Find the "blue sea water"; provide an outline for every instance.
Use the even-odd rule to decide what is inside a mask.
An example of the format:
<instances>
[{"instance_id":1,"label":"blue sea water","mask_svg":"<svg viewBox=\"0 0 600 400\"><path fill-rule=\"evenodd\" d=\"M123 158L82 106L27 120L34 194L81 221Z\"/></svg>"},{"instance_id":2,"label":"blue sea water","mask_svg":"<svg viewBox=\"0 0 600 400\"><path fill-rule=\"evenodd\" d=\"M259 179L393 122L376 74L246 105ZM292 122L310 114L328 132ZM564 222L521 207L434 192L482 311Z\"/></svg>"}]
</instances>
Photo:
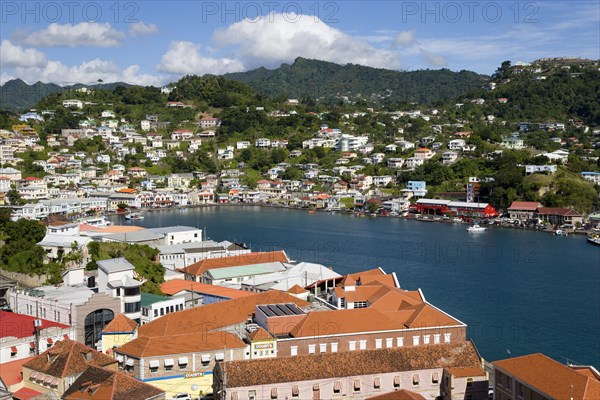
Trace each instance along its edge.
<instances>
[{"instance_id":1,"label":"blue sea water","mask_svg":"<svg viewBox=\"0 0 600 400\"><path fill-rule=\"evenodd\" d=\"M465 225L420 222L395 218L356 218L348 215L321 213L310 215L303 211L252 207L210 207L145 213L145 219L133 223L147 227L182 225L203 228L210 239L244 242L255 251L285 250L291 259L321 263L331 267L341 274L379 267L389 273L395 272L402 288L413 290L421 287L427 300L467 324L469 337L473 339L483 357L490 361L532 353L541 352L564 363L567 358L572 362L600 366L600 247L588 244L583 236L557 237L544 233L491 227L483 233L468 233Z\"/></svg>"}]
</instances>

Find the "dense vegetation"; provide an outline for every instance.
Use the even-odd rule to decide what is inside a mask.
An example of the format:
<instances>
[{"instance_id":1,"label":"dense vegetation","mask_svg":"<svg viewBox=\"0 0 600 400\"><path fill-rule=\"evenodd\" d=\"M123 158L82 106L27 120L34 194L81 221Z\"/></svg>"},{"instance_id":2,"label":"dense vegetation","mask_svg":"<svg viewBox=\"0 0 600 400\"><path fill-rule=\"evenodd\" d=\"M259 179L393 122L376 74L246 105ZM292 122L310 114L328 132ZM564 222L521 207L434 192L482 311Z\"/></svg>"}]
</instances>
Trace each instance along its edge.
<instances>
[{"instance_id":1,"label":"dense vegetation","mask_svg":"<svg viewBox=\"0 0 600 400\"><path fill-rule=\"evenodd\" d=\"M486 77L470 71L453 72L447 69L410 71L396 71L351 64L343 66L329 62L297 58L292 65L282 64L280 68L273 70L261 68L245 72L225 74L224 77L247 83L260 93L276 97L304 99L322 99L329 100L346 96L354 100L364 99L369 104L373 102L391 105L406 102L426 103L460 96L473 90L487 81Z\"/></svg>"},{"instance_id":2,"label":"dense vegetation","mask_svg":"<svg viewBox=\"0 0 600 400\"><path fill-rule=\"evenodd\" d=\"M157 294L163 294L160 290L160 284L164 282L164 278L165 268L159 263L155 261L160 251L147 245L130 244L111 242L91 242L88 246L91 259L86 268L89 270L93 270L97 269L96 261L104 260L114 258L123 257L135 266L135 272L146 279L142 287L142 292Z\"/></svg>"},{"instance_id":3,"label":"dense vegetation","mask_svg":"<svg viewBox=\"0 0 600 400\"><path fill-rule=\"evenodd\" d=\"M38 221L22 219L15 222L10 220L11 209L5 208L0 208L0 237L3 243L0 249L0 267L9 271L29 274L34 275L40 275L46 273L50 267L43 264L44 250L35 244L44 238L46 230L44 226Z\"/></svg>"}]
</instances>

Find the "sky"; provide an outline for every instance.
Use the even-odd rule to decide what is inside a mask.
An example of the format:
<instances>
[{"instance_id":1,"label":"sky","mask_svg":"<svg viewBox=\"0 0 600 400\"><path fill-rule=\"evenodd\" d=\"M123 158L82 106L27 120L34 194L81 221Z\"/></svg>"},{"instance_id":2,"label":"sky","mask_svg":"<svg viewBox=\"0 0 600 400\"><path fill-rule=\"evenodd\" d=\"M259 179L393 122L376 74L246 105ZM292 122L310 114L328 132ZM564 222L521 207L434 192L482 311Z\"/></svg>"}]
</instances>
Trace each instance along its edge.
<instances>
[{"instance_id":1,"label":"sky","mask_svg":"<svg viewBox=\"0 0 600 400\"><path fill-rule=\"evenodd\" d=\"M260 67L274 69L299 57L317 59L343 64L350 63L397 70L433 69L470 70L489 75L505 60L529 62L542 57L565 57L600 58L600 1L399 1L316 1L171 1L157 0L135 1L78 1L68 0L27 2L3 0L0 4L0 84L17 77L31 84L39 81L66 84L122 81L134 84L161 86L188 74L217 74L245 71Z\"/></svg>"}]
</instances>

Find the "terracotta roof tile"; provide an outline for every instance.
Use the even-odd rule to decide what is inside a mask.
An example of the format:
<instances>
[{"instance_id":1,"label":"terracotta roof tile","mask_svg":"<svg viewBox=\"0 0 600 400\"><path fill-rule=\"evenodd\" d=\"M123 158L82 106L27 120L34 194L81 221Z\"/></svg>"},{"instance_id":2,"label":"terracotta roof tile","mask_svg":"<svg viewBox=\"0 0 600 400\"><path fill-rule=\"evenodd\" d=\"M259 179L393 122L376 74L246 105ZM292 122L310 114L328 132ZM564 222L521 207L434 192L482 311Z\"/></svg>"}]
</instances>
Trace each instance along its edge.
<instances>
[{"instance_id":1,"label":"terracotta roof tile","mask_svg":"<svg viewBox=\"0 0 600 400\"><path fill-rule=\"evenodd\" d=\"M540 353L539 353L493 362L494 366L502 371L514 376L518 379L554 398L559 399L567 399L572 398L586 400L598 400L600 393L600 380L596 377L589 377L566 365L560 363ZM571 384L573 388L571 394L570 389Z\"/></svg>"},{"instance_id":2,"label":"terracotta roof tile","mask_svg":"<svg viewBox=\"0 0 600 400\"><path fill-rule=\"evenodd\" d=\"M22 359L18 360L9 362L3 362L0 369L0 378L7 386L11 386L18 383L22 381L22 377L21 374L22 370L22 366L34 357L29 357Z\"/></svg>"},{"instance_id":3,"label":"terracotta roof tile","mask_svg":"<svg viewBox=\"0 0 600 400\"><path fill-rule=\"evenodd\" d=\"M382 394L367 398L366 400L425 400L425 397L417 393L405 389L402 389Z\"/></svg>"},{"instance_id":4,"label":"terracotta roof tile","mask_svg":"<svg viewBox=\"0 0 600 400\"><path fill-rule=\"evenodd\" d=\"M34 336L34 324L35 318L31 316L0 310L0 338L14 337L18 339ZM53 327L63 329L69 327L66 325L45 319L41 319L42 323L41 330Z\"/></svg>"},{"instance_id":5,"label":"terracotta roof tile","mask_svg":"<svg viewBox=\"0 0 600 400\"><path fill-rule=\"evenodd\" d=\"M287 293L294 294L300 294L305 293L308 291L298 284L295 284L295 285L288 289L287 292Z\"/></svg>"},{"instance_id":6,"label":"terracotta roof tile","mask_svg":"<svg viewBox=\"0 0 600 400\"><path fill-rule=\"evenodd\" d=\"M161 292L169 295L173 295L182 291L192 291L230 299L245 297L253 295L253 293L245 291L214 285L180 279L174 279L169 281L162 283L160 287Z\"/></svg>"},{"instance_id":7,"label":"terracotta roof tile","mask_svg":"<svg viewBox=\"0 0 600 400\"><path fill-rule=\"evenodd\" d=\"M114 319L107 325L105 327L102 331L104 333L127 332L133 332L138 327L137 323L128 317L121 313L116 315Z\"/></svg>"},{"instance_id":8,"label":"terracotta roof tile","mask_svg":"<svg viewBox=\"0 0 600 400\"><path fill-rule=\"evenodd\" d=\"M171 313L140 327L138 331L138 336L167 336L210 331L246 321L247 317L253 314L257 305L287 303L294 303L301 308L311 304L281 291L268 291L260 293L254 293L249 296L224 301L200 307Z\"/></svg>"},{"instance_id":9,"label":"terracotta roof tile","mask_svg":"<svg viewBox=\"0 0 600 400\"><path fill-rule=\"evenodd\" d=\"M43 353L35 357L24 365L24 367L56 377L61 378L83 372L89 365L106 366L117 363L115 359L90 348L81 343L66 339L68 340L59 341L52 347ZM91 360L86 360L86 354L90 354Z\"/></svg>"},{"instance_id":10,"label":"terracotta roof tile","mask_svg":"<svg viewBox=\"0 0 600 400\"><path fill-rule=\"evenodd\" d=\"M118 372L94 366L90 366L81 374L65 392L62 399L69 400L84 400L88 399L109 400L117 400L148 399L159 395L164 392L154 386L141 382L124 372Z\"/></svg>"},{"instance_id":11,"label":"terracotta roof tile","mask_svg":"<svg viewBox=\"0 0 600 400\"><path fill-rule=\"evenodd\" d=\"M194 276L199 276L204 272L211 269L258 264L270 262L290 262L284 251L275 251L273 252L258 252L226 257L204 259L196 263L184 268L179 269L177 270Z\"/></svg>"},{"instance_id":12,"label":"terracotta roof tile","mask_svg":"<svg viewBox=\"0 0 600 400\"><path fill-rule=\"evenodd\" d=\"M261 327L259 327L259 328L252 332L251 332L249 336L252 341L254 341L269 340L273 338L266 330Z\"/></svg>"},{"instance_id":13,"label":"terracotta roof tile","mask_svg":"<svg viewBox=\"0 0 600 400\"><path fill-rule=\"evenodd\" d=\"M424 346L321 354L256 360L234 361L226 362L224 367L227 372L227 383L229 388L265 385L277 383L314 380L353 376L450 367L477 367L482 364L474 346L471 342L456 344L445 344L433 346Z\"/></svg>"}]
</instances>

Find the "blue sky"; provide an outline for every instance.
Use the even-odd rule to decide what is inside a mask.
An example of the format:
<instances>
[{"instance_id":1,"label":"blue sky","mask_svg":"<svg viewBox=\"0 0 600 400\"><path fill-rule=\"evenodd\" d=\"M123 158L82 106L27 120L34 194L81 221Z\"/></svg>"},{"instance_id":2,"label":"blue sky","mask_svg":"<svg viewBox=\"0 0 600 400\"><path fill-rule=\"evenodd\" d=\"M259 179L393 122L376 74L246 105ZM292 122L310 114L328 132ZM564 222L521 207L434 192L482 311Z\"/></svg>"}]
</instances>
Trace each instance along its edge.
<instances>
[{"instance_id":1,"label":"blue sky","mask_svg":"<svg viewBox=\"0 0 600 400\"><path fill-rule=\"evenodd\" d=\"M177 80L181 75L245 71L258 67L276 68L282 63L291 63L298 56L325 60L343 64L352 63L384 68L408 70L430 68L467 69L490 75L503 60L528 61L543 57L570 56L600 59L600 3L596 1L403 1L191 1L64 1L36 2L4 1L0 3L0 82L17 77L29 82L88 83L98 80L160 85Z\"/></svg>"}]
</instances>

